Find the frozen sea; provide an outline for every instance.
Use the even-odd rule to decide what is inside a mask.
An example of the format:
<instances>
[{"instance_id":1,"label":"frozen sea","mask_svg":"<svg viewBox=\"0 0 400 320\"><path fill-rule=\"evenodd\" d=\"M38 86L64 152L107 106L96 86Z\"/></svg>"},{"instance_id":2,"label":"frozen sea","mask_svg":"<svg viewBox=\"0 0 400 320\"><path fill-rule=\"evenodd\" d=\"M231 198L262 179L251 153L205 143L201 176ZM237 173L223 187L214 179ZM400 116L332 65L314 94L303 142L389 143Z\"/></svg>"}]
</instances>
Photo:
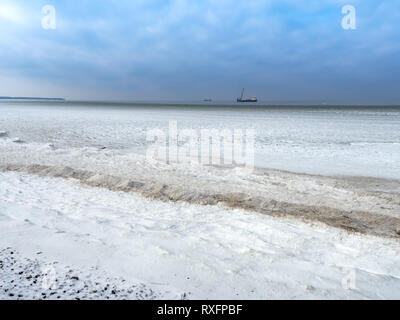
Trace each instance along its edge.
<instances>
[{"instance_id":1,"label":"frozen sea","mask_svg":"<svg viewBox=\"0 0 400 320\"><path fill-rule=\"evenodd\" d=\"M196 129L199 133L201 129L253 129L255 133L255 164L260 167L315 174L336 175L367 176L389 178L400 178L400 107L324 106L268 106L207 104L191 105L166 103L164 104L72 102L0 102L0 131L8 131L11 135L27 142L52 143L62 147L100 147L127 149L143 154L147 149L146 134L149 129L159 128L167 132L169 121L177 121L178 129Z\"/></svg>"},{"instance_id":2,"label":"frozen sea","mask_svg":"<svg viewBox=\"0 0 400 320\"><path fill-rule=\"evenodd\" d=\"M0 105L0 258L0 299L398 299L400 290L400 209L400 107L285 107L238 105L129 104L73 102L18 102L2 101ZM169 121L177 121L178 129L253 129L255 133L255 161L258 168L251 172L239 168L189 165L148 160L144 155L149 146L145 138L149 130L158 128L167 133ZM327 175L368 176L372 178L307 175L268 169ZM54 287L42 287L49 281L49 274L60 283Z\"/></svg>"}]
</instances>

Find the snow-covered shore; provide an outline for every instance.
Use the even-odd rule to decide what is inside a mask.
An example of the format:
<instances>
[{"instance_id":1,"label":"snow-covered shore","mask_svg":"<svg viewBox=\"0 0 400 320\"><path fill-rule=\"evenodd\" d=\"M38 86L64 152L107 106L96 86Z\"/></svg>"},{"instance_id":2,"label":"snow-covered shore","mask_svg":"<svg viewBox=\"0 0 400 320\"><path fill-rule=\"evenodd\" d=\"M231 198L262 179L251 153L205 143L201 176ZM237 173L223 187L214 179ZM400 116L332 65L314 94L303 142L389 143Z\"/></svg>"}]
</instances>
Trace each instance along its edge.
<instances>
[{"instance_id":1,"label":"snow-covered shore","mask_svg":"<svg viewBox=\"0 0 400 320\"><path fill-rule=\"evenodd\" d=\"M400 113L396 110L357 110L344 113L333 110L303 110L279 111L252 110L243 120L240 110L223 111L186 110L137 108L126 110L109 108L99 109L72 105L68 107L49 105L4 105L0 120L0 299L339 299L400 299L400 198L398 125ZM206 166L164 162L144 157L146 130L167 123L171 116L189 128L216 127L243 128L250 123L257 130L256 153L261 164L271 164L271 169L258 167L251 171L232 166Z\"/></svg>"},{"instance_id":2,"label":"snow-covered shore","mask_svg":"<svg viewBox=\"0 0 400 320\"><path fill-rule=\"evenodd\" d=\"M150 199L208 205L223 204L228 207L242 209L275 216L291 216L306 220L323 222L328 225L367 234L391 237L398 237L397 231L400 227L400 180L363 177L331 177L301 174L257 168L250 172L236 167L221 167L194 165L179 163L167 163L154 159L149 159L128 149L121 150L94 148L60 148L55 145L32 143L14 143L11 138L2 138L0 142L0 171L10 171L35 174L44 177L56 177L71 178L89 186L103 187L112 190L140 193Z\"/></svg>"},{"instance_id":3,"label":"snow-covered shore","mask_svg":"<svg viewBox=\"0 0 400 320\"><path fill-rule=\"evenodd\" d=\"M45 265L58 264L83 273L78 278L99 278L100 273L104 279L123 279L132 284L142 284L142 288L152 288L153 298L165 298L248 299L311 299L315 298L332 299L363 299L400 298L400 248L398 240L362 235L328 227L320 223L311 224L288 218L278 218L217 206L205 206L183 203L171 203L147 199L137 194L83 186L72 180L41 177L9 172L0 174L0 247L15 250L20 256L19 265L31 265L34 259ZM19 279L7 269L3 269L1 277L3 288L10 288L10 281ZM9 291L0 294L4 298L18 298L18 294L24 295L25 286L21 284L14 297L8 297ZM73 293L61 298L94 298L93 297ZM56 279L62 282L66 269L61 268L61 272L56 271ZM42 296L42 289L34 293L28 290L27 297ZM108 280L110 286L117 288L121 281ZM7 251L2 251L1 259L8 255ZM131 295L122 295L118 298L135 297Z\"/></svg>"},{"instance_id":4,"label":"snow-covered shore","mask_svg":"<svg viewBox=\"0 0 400 320\"><path fill-rule=\"evenodd\" d=\"M114 300L126 299L143 300L166 299L185 299L185 294L180 296L170 292L156 291L149 286L135 281L127 281L121 278L110 278L103 272L99 268L93 267L86 269L81 266L70 267L61 264L56 261L52 262L45 258L41 259L42 252L37 252L35 258L27 258L20 255L15 249L10 247L0 250L0 299L7 300L15 299L20 300L86 300L91 299Z\"/></svg>"}]
</instances>

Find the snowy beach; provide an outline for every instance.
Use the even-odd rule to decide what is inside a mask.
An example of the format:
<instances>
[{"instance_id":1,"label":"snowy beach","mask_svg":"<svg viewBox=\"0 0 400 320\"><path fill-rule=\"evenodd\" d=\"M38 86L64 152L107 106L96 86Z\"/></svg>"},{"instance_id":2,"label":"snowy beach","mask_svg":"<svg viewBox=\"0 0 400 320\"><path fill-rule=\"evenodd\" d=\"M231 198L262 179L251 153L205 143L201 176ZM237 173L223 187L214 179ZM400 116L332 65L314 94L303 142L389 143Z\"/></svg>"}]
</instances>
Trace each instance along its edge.
<instances>
[{"instance_id":1,"label":"snowy beach","mask_svg":"<svg viewBox=\"0 0 400 320\"><path fill-rule=\"evenodd\" d=\"M46 103L1 103L0 123L0 298L9 299L43 298L48 299L276 299L400 299L400 143L400 110L395 108L381 109L289 109L283 110L254 108L242 116L239 110L225 108L182 110L178 107L120 107L116 108ZM250 128L255 130L255 169L251 171L232 166L198 166L145 159L146 131L152 128L165 128L170 120L176 120L180 126L192 128ZM47 289L49 271L56 284Z\"/></svg>"}]
</instances>

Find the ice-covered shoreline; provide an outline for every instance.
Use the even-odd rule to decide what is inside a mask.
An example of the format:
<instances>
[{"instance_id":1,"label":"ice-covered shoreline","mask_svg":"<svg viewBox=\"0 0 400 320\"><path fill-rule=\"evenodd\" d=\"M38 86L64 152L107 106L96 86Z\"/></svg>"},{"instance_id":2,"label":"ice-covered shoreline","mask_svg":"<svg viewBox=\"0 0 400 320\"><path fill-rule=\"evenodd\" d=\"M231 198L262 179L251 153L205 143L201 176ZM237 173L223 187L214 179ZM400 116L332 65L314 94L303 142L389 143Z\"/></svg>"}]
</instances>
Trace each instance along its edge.
<instances>
[{"instance_id":1,"label":"ice-covered shoreline","mask_svg":"<svg viewBox=\"0 0 400 320\"><path fill-rule=\"evenodd\" d=\"M150 286L141 283L114 277L109 277L97 267L85 268L78 266L73 267L62 265L56 261L52 262L45 258L41 259L42 252L37 252L34 258L25 257L18 253L14 248L9 247L4 249L0 249L0 300L90 300L94 299L109 300L124 300L128 299L139 300L178 299L186 299L186 294L179 295L168 292L158 291Z\"/></svg>"},{"instance_id":2,"label":"ice-covered shoreline","mask_svg":"<svg viewBox=\"0 0 400 320\"><path fill-rule=\"evenodd\" d=\"M207 205L222 204L231 208L237 208L280 217L290 216L309 221L319 221L331 226L362 233L390 237L399 237L400 219L400 180L362 177L333 177L293 173L275 170L259 169L249 172L245 169L234 167L220 167L193 165L178 163L167 163L154 159L150 161L144 156L128 150L92 148L58 148L54 145L31 143L15 143L11 138L2 138L0 142L0 171L11 171L34 174L46 177L55 177L72 178L86 185L127 192L136 192L151 199Z\"/></svg>"},{"instance_id":3,"label":"ice-covered shoreline","mask_svg":"<svg viewBox=\"0 0 400 320\"><path fill-rule=\"evenodd\" d=\"M397 233L399 181L364 177L328 177L261 169L250 172L237 168L190 166L151 161L129 150L114 150L94 148L60 148L56 146L33 143L15 143L12 138L4 137L0 141L0 247L22 252L18 264L29 267L38 251L44 265L58 264L71 267L89 282L76 283L66 292L27 288L23 285L14 287L19 275L4 269L2 279L6 279L2 299L44 298L77 299L160 299L164 298L177 299L316 299L396 299L400 291L399 242ZM92 290L92 277L99 277L97 269L108 275L100 286L109 285L117 294ZM121 289L121 277L149 295L144 297L140 291ZM265 203L264 211L248 206ZM389 237L385 238L358 234L353 231ZM65 273L62 268L57 274L64 279ZM358 214L360 208L366 211ZM250 211L266 213L262 215Z\"/></svg>"},{"instance_id":4,"label":"ice-covered shoreline","mask_svg":"<svg viewBox=\"0 0 400 320\"><path fill-rule=\"evenodd\" d=\"M0 247L15 249L22 257L35 258L38 251L43 262L71 266L76 271L97 268L111 277L141 283L159 293L158 298L169 297L195 299L311 299L396 299L400 290L399 240L362 235L328 227L318 223L305 223L292 218L276 218L218 206L207 206L150 200L136 194L85 186L60 178L40 177L12 172L0 173ZM2 278L14 279L7 274Z\"/></svg>"},{"instance_id":5,"label":"ice-covered shoreline","mask_svg":"<svg viewBox=\"0 0 400 320\"><path fill-rule=\"evenodd\" d=\"M252 171L232 166L207 166L172 163L147 158L137 150L144 147L142 139L146 129L165 121L162 115L153 122L154 111L129 112L129 116L138 115L139 119L124 119L122 115L107 108L98 113L86 110L55 109L53 114L43 109L16 108L25 115L20 118L16 110L6 109L0 122L0 218L0 299L37 299L41 298L80 299L312 299L398 299L400 290L400 180L365 176L335 176L299 173L273 169L256 168ZM322 116L318 113L305 121L312 126L304 131L299 130L298 143L291 138L292 128L286 126L283 138L272 132L273 139L278 139L280 144L276 149L265 133L258 142L277 152L275 159L279 161L282 149L289 160L298 159L296 153L326 160L332 156L344 155L342 166L353 169L355 163L362 164L373 141L349 151L347 137L306 137L308 133ZM391 151L397 137L394 133L388 145L375 128L371 135L379 145L371 148L387 156L379 165L379 154L374 154L358 172L366 172L364 168L377 168L377 176L389 176L397 170L396 158L400 153ZM41 266L55 266L57 277L63 283L73 284L68 290L45 291L31 279L45 277ZM200 112L203 117L197 123L190 112L179 119L184 123L198 127L209 120L219 127L224 123L212 119L213 115ZM362 140L365 128L351 117L345 130L356 129L357 139ZM214 114L225 120L233 120L233 127L249 122L228 114ZM274 125L287 122L279 112L270 119ZM118 146L118 137L108 137L111 132L120 134L126 145ZM397 125L396 118L386 126L393 129ZM342 120L339 113L333 121L336 126ZM80 275L67 278L69 269ZM376 117L371 111L371 120L364 120L370 125ZM103 289L108 285L116 294ZM345 158L355 154L354 162ZM94 278L102 279L98 288ZM386 124L384 117L378 116L378 120ZM170 116L181 117L175 111ZM301 162L300 169L308 162Z\"/></svg>"}]
</instances>

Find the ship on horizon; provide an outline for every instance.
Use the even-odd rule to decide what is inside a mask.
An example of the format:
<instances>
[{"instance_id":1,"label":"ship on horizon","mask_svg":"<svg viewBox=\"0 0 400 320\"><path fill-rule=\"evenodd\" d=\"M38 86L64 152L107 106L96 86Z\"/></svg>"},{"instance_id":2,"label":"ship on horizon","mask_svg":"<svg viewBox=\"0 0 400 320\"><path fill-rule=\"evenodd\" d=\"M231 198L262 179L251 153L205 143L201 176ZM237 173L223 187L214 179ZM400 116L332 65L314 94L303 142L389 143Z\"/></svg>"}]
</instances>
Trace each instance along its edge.
<instances>
[{"instance_id":1,"label":"ship on horizon","mask_svg":"<svg viewBox=\"0 0 400 320\"><path fill-rule=\"evenodd\" d=\"M237 102L249 102L254 103L258 102L258 99L255 97L251 97L247 99L244 98L244 90L245 90L243 87L242 92L240 98L237 98Z\"/></svg>"}]
</instances>

